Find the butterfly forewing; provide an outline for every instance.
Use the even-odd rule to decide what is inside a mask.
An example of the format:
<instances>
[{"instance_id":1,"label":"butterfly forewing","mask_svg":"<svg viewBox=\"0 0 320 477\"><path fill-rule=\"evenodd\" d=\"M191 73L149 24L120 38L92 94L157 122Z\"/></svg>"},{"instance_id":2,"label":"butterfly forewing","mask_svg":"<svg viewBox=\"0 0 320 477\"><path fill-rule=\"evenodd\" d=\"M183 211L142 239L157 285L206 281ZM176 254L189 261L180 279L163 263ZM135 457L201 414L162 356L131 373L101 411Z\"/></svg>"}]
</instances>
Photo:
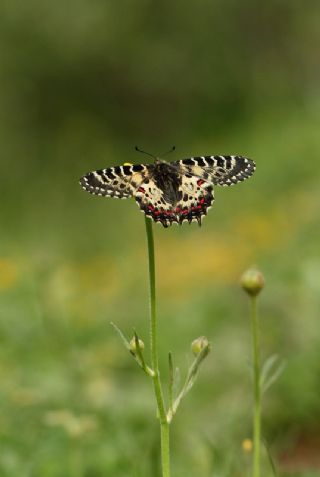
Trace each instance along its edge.
<instances>
[{"instance_id":1,"label":"butterfly forewing","mask_svg":"<svg viewBox=\"0 0 320 477\"><path fill-rule=\"evenodd\" d=\"M146 166L142 165L124 165L93 171L88 173L80 179L80 185L87 191L92 194L96 195L120 198L127 198L132 197L135 191L145 178Z\"/></svg>"},{"instance_id":2,"label":"butterfly forewing","mask_svg":"<svg viewBox=\"0 0 320 477\"><path fill-rule=\"evenodd\" d=\"M175 163L180 166L183 171L188 172L211 182L215 185L230 186L249 178L255 172L255 163L250 159L240 156L202 156L179 160Z\"/></svg>"}]
</instances>

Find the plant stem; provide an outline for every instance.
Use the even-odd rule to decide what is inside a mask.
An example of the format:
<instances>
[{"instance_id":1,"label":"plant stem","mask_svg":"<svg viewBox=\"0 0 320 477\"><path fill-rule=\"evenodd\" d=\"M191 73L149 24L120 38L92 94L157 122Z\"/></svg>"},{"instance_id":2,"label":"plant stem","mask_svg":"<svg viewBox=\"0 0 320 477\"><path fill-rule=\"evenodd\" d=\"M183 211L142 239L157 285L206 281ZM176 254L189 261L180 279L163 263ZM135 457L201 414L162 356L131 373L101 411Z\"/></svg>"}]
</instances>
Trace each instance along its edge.
<instances>
[{"instance_id":1,"label":"plant stem","mask_svg":"<svg viewBox=\"0 0 320 477\"><path fill-rule=\"evenodd\" d=\"M154 246L152 223L151 219L145 217L145 221L148 247L149 269L150 299L150 342L152 367L154 372L153 381L154 391L156 399L161 431L161 451L162 473L162 477L170 477L170 458L169 435L169 424L167 420L166 413L161 384L159 371L158 356L157 329L156 303L155 280L155 269Z\"/></svg>"},{"instance_id":2,"label":"plant stem","mask_svg":"<svg viewBox=\"0 0 320 477\"><path fill-rule=\"evenodd\" d=\"M260 374L260 345L257 315L256 296L251 296L251 319L252 341L253 370L254 390L254 405L253 428L253 477L260 477L260 452L261 430L261 397Z\"/></svg>"}]
</instances>

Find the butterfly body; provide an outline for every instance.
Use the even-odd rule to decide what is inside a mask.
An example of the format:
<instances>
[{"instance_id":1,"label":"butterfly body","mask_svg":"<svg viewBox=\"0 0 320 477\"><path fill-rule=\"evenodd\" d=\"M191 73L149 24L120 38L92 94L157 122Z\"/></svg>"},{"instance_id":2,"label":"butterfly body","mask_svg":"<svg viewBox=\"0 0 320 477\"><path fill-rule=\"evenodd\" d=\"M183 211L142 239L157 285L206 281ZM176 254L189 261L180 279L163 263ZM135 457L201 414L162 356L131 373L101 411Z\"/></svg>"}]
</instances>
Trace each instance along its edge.
<instances>
[{"instance_id":1,"label":"butterfly body","mask_svg":"<svg viewBox=\"0 0 320 477\"><path fill-rule=\"evenodd\" d=\"M179 173L176 167L173 166L169 163L156 159L155 164L149 166L149 172L151 177L154 181L156 185L163 193L163 199L167 202L174 206L178 201L182 193L179 190L180 180Z\"/></svg>"},{"instance_id":2,"label":"butterfly body","mask_svg":"<svg viewBox=\"0 0 320 477\"><path fill-rule=\"evenodd\" d=\"M213 185L229 186L244 180L252 175L255 169L255 163L250 159L240 156L202 156L171 162L167 162L156 158L154 163L145 165L139 164L134 165L128 164L90 172L80 179L81 186L91 194L121 198L134 197L141 210L156 222L160 222L165 228L174 223L179 223L197 221L200 226L202 217L206 213L214 201L213 190Z\"/></svg>"}]
</instances>

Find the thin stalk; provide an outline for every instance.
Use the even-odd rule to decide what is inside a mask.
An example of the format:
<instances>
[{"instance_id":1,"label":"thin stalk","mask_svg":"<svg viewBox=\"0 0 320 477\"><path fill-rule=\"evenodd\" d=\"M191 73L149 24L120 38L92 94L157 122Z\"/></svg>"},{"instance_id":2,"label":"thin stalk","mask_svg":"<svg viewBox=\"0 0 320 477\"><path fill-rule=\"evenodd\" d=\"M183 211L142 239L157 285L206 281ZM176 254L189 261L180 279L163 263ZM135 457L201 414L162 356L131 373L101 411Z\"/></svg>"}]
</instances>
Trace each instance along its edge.
<instances>
[{"instance_id":1,"label":"thin stalk","mask_svg":"<svg viewBox=\"0 0 320 477\"><path fill-rule=\"evenodd\" d=\"M153 381L154 391L156 399L159 419L160 423L161 439L161 451L162 473L162 477L170 477L170 463L169 430L169 424L167 420L165 407L160 379L158 359L157 324L156 305L155 278L155 269L154 246L152 223L151 219L145 217L148 250L149 268L150 301L150 342L152 367L154 372Z\"/></svg>"},{"instance_id":2,"label":"thin stalk","mask_svg":"<svg viewBox=\"0 0 320 477\"><path fill-rule=\"evenodd\" d=\"M253 477L260 477L260 453L261 431L261 397L260 374L260 345L257 314L256 297L251 296L251 320L252 342L253 371L254 389L254 404L253 427Z\"/></svg>"}]
</instances>

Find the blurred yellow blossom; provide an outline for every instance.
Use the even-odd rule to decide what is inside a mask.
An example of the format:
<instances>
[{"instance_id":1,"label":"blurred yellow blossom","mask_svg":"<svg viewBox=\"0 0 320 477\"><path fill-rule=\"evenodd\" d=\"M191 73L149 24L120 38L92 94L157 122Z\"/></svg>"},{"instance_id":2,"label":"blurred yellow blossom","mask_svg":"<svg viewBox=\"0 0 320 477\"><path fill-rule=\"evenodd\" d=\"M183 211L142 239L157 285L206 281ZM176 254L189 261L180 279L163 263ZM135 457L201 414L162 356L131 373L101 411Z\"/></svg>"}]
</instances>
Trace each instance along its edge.
<instances>
[{"instance_id":1,"label":"blurred yellow blossom","mask_svg":"<svg viewBox=\"0 0 320 477\"><path fill-rule=\"evenodd\" d=\"M18 277L18 273L16 265L11 260L4 258L0 258L0 291L5 290L13 286L16 282Z\"/></svg>"},{"instance_id":2,"label":"blurred yellow blossom","mask_svg":"<svg viewBox=\"0 0 320 477\"><path fill-rule=\"evenodd\" d=\"M15 389L11 396L13 402L18 405L21 406L30 406L38 404L42 399L38 391L37 391L33 389L23 388L18 388L20 389Z\"/></svg>"},{"instance_id":3,"label":"blurred yellow blossom","mask_svg":"<svg viewBox=\"0 0 320 477\"><path fill-rule=\"evenodd\" d=\"M242 448L243 452L247 453L251 453L253 448L253 443L251 439L247 438L242 441Z\"/></svg>"},{"instance_id":4,"label":"blurred yellow blossom","mask_svg":"<svg viewBox=\"0 0 320 477\"><path fill-rule=\"evenodd\" d=\"M60 409L62 410L47 411L44 416L44 422L49 426L58 426L62 427L69 436L76 438L88 433L97 429L98 425L97 419L95 417L87 415L77 416L67 409Z\"/></svg>"},{"instance_id":5,"label":"blurred yellow blossom","mask_svg":"<svg viewBox=\"0 0 320 477\"><path fill-rule=\"evenodd\" d=\"M72 262L62 264L55 270L50 279L48 289L48 300L54 306L60 307L64 310L67 309L78 318L76 320L78 325L91 321L94 314L92 311L98 305L106 301L110 302L117 294L121 289L121 285L118 268L111 256L101 256L93 257L89 260L78 263Z\"/></svg>"},{"instance_id":6,"label":"blurred yellow blossom","mask_svg":"<svg viewBox=\"0 0 320 477\"><path fill-rule=\"evenodd\" d=\"M84 391L86 399L90 402L90 405L97 409L105 409L106 405L111 404L114 397L114 389L113 382L105 376L99 375L90 378L85 384Z\"/></svg>"}]
</instances>

